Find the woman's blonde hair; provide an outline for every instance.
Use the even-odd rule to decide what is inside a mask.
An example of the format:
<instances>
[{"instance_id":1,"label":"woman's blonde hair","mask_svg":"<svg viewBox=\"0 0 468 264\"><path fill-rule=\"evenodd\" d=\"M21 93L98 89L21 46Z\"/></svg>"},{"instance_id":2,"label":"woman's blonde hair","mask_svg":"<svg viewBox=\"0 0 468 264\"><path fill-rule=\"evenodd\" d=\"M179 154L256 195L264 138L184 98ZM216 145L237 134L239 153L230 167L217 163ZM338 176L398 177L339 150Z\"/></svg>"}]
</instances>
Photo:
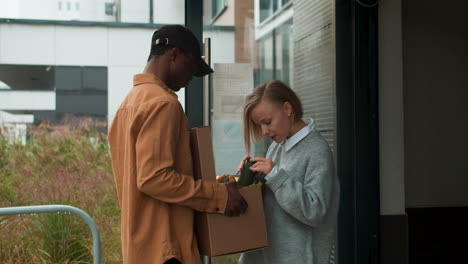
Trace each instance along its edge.
<instances>
[{"instance_id":1,"label":"woman's blonde hair","mask_svg":"<svg viewBox=\"0 0 468 264\"><path fill-rule=\"evenodd\" d=\"M293 123L301 119L303 114L302 105L296 94L292 89L282 82L277 80L274 80L263 83L256 87L252 93L246 96L243 112L244 134L244 142L247 153L250 155L251 145L251 141L258 142L262 137L261 128L252 121L251 116L251 112L254 107L258 105L262 99L266 99L271 103L282 107L286 101L292 106L291 118Z\"/></svg>"}]
</instances>

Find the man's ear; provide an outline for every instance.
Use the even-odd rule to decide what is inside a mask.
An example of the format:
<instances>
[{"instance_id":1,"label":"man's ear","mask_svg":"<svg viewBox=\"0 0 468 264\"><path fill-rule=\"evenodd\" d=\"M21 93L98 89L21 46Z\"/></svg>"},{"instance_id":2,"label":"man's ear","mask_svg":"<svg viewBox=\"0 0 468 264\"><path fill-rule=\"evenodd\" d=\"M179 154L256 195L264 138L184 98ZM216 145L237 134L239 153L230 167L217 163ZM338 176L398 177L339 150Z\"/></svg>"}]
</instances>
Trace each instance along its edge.
<instances>
[{"instance_id":1,"label":"man's ear","mask_svg":"<svg viewBox=\"0 0 468 264\"><path fill-rule=\"evenodd\" d=\"M178 57L179 56L183 55L183 51L179 48L176 47L171 50L174 52L174 58Z\"/></svg>"},{"instance_id":2,"label":"man's ear","mask_svg":"<svg viewBox=\"0 0 468 264\"><path fill-rule=\"evenodd\" d=\"M171 61L174 61L178 55L179 49L177 48L173 48L168 51L169 55Z\"/></svg>"}]
</instances>

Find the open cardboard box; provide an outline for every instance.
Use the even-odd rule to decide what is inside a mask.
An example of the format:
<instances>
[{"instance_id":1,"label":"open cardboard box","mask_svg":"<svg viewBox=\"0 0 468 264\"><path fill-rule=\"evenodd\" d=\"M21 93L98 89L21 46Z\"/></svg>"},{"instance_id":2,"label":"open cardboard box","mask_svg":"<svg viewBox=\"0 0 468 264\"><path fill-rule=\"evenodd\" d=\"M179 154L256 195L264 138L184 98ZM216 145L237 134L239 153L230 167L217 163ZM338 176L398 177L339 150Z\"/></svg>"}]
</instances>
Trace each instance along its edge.
<instances>
[{"instance_id":1,"label":"open cardboard box","mask_svg":"<svg viewBox=\"0 0 468 264\"><path fill-rule=\"evenodd\" d=\"M248 204L248 208L245 213L238 217L228 217L220 214L212 213L205 213L197 212L195 218L195 228L200 254L206 256L217 256L247 251L264 248L268 246L267 236L263 205L261 188L257 186L248 186L240 189L240 192ZM192 149L194 168L194 177L197 179L202 179L210 181L216 181L216 177L210 129L209 127L192 128L191 135Z\"/></svg>"}]
</instances>

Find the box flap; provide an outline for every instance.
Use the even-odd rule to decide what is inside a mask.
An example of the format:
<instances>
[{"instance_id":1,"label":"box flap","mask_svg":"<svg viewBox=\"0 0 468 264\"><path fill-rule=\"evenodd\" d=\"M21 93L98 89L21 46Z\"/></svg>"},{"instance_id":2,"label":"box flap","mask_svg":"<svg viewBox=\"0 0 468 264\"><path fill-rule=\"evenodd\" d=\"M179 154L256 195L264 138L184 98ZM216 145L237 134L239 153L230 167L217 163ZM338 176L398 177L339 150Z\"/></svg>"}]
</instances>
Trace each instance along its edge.
<instances>
[{"instance_id":1,"label":"box flap","mask_svg":"<svg viewBox=\"0 0 468 264\"><path fill-rule=\"evenodd\" d=\"M194 175L195 179L202 179L206 180L215 181L216 179L216 174L214 162L213 148L212 145L210 129L209 127L200 127L196 128L192 128L191 139L193 160L194 164L193 163Z\"/></svg>"}]
</instances>

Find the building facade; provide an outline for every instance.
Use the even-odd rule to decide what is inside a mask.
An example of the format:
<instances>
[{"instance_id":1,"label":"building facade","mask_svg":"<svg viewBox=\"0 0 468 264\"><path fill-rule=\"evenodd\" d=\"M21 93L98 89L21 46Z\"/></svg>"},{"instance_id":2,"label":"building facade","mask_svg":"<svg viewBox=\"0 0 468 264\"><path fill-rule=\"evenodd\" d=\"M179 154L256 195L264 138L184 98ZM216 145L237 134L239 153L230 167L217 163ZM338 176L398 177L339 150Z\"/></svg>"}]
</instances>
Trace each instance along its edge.
<instances>
[{"instance_id":1,"label":"building facade","mask_svg":"<svg viewBox=\"0 0 468 264\"><path fill-rule=\"evenodd\" d=\"M0 79L2 83L0 90L0 110L8 111L10 115L21 115L28 114L33 116L34 122L39 123L44 120L60 121L67 114L95 117L111 121L118 106L132 86L133 75L141 72L145 66L149 51L151 37L154 31L163 24L184 24L184 1L172 1L168 3L161 1L153 1L153 23L149 23L148 1L113 1L113 14L120 13L120 21L116 22L117 16L109 20L104 9L100 12L97 6L104 7L109 1L47 1L36 12L30 11L38 1L18 0L14 7L2 6L0 9L6 17L0 19ZM217 40L211 50L217 55L213 62L233 62L235 54L231 51L234 41L234 31L232 26L215 26L205 28L205 35ZM60 11L69 4L73 7L80 6L80 13L78 17L71 14L60 15ZM183 89L179 94L180 101L184 105L185 99ZM95 13L92 17L84 11L93 9ZM137 11L144 8L145 12Z\"/></svg>"}]
</instances>

